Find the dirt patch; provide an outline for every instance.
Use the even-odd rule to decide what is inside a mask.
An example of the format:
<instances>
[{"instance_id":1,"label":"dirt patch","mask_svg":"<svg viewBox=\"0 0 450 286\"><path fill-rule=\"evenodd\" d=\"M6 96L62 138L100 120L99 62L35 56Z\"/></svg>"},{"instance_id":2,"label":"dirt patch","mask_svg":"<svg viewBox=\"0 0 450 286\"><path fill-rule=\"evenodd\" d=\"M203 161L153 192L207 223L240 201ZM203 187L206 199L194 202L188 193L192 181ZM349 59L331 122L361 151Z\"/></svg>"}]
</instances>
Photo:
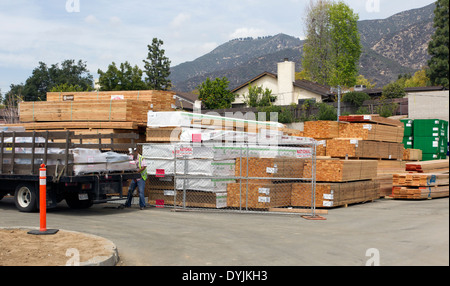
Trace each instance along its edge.
<instances>
[{"instance_id":1,"label":"dirt patch","mask_svg":"<svg viewBox=\"0 0 450 286\"><path fill-rule=\"evenodd\" d=\"M74 266L78 262L81 264L99 256L111 256L112 252L105 245L106 240L98 237L74 232L60 231L54 235L32 235L28 234L29 230L19 229L0 229L0 266L64 266L69 262Z\"/></svg>"}]
</instances>

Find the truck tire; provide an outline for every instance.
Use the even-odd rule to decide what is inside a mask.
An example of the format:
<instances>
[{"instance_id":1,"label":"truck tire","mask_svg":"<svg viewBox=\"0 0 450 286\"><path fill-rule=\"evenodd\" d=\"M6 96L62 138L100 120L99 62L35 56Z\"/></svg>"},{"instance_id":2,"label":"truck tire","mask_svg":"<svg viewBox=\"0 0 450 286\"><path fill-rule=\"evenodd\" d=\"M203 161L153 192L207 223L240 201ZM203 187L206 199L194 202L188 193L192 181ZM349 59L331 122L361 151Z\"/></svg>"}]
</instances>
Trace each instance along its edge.
<instances>
[{"instance_id":1,"label":"truck tire","mask_svg":"<svg viewBox=\"0 0 450 286\"><path fill-rule=\"evenodd\" d=\"M93 202L91 199L82 201L78 199L78 194L70 194L72 195L67 195L65 199L68 206L72 209L87 209L93 206Z\"/></svg>"},{"instance_id":2,"label":"truck tire","mask_svg":"<svg viewBox=\"0 0 450 286\"><path fill-rule=\"evenodd\" d=\"M33 184L21 184L16 187L14 199L16 207L20 212L33 212L37 211L38 207L38 194Z\"/></svg>"}]
</instances>

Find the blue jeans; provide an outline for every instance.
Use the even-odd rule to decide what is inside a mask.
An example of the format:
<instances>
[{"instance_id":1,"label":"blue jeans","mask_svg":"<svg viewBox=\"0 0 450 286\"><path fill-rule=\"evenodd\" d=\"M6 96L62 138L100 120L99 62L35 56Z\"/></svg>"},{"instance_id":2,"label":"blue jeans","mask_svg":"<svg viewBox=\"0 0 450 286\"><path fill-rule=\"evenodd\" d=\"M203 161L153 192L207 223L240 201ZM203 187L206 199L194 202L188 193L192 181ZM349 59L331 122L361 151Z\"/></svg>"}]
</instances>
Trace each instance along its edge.
<instances>
[{"instance_id":1,"label":"blue jeans","mask_svg":"<svg viewBox=\"0 0 450 286\"><path fill-rule=\"evenodd\" d=\"M141 179L137 181L136 180L132 180L128 192L127 201L125 205L126 207L130 207L131 205L132 200L133 196L133 193L137 186L139 193L139 204L141 208L146 207L145 196L145 181L142 179Z\"/></svg>"}]
</instances>

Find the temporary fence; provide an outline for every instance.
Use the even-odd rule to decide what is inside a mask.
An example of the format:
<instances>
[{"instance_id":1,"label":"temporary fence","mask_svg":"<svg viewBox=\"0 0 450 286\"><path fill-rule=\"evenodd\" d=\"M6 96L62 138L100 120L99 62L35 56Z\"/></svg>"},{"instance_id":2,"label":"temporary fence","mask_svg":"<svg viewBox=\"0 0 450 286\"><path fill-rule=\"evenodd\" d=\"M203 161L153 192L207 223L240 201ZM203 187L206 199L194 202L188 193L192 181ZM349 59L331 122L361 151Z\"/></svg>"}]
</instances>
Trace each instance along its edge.
<instances>
[{"instance_id":1,"label":"temporary fence","mask_svg":"<svg viewBox=\"0 0 450 286\"><path fill-rule=\"evenodd\" d=\"M233 142L229 143L224 142L159 144L142 144L142 154L146 160L148 177L146 186L146 190L150 205L160 208L172 208L176 210L183 210L255 213L277 213L288 214L297 213L316 218L316 164L317 142L309 138L296 138L294 142L288 142L281 144L265 145Z\"/></svg>"}]
</instances>

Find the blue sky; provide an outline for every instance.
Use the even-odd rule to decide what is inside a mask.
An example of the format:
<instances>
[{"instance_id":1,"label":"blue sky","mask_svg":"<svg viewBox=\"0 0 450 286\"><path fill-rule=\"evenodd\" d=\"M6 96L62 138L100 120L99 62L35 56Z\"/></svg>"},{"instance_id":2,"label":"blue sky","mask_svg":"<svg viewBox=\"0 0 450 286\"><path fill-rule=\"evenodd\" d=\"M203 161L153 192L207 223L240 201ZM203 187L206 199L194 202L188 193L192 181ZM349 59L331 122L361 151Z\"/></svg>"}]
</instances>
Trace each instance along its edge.
<instances>
[{"instance_id":1,"label":"blue sky","mask_svg":"<svg viewBox=\"0 0 450 286\"><path fill-rule=\"evenodd\" d=\"M155 36L164 41L164 48L173 65L193 60L211 51L216 47L234 38L240 37L273 35L283 33L302 38L304 10L310 0L228 0L224 1L200 0L172 0L162 1L114 0L110 1L102 0L0 0L0 89L3 94L9 90L10 84L24 83L41 61L49 65L61 62L66 59L82 60L86 61L91 74L96 78L98 69L106 70L112 62L120 63L128 61L133 65L143 66L142 60L147 57L147 46ZM433 0L344 0L360 16L360 20L373 19L383 19L402 11L425 6L434 2Z\"/></svg>"}]
</instances>

